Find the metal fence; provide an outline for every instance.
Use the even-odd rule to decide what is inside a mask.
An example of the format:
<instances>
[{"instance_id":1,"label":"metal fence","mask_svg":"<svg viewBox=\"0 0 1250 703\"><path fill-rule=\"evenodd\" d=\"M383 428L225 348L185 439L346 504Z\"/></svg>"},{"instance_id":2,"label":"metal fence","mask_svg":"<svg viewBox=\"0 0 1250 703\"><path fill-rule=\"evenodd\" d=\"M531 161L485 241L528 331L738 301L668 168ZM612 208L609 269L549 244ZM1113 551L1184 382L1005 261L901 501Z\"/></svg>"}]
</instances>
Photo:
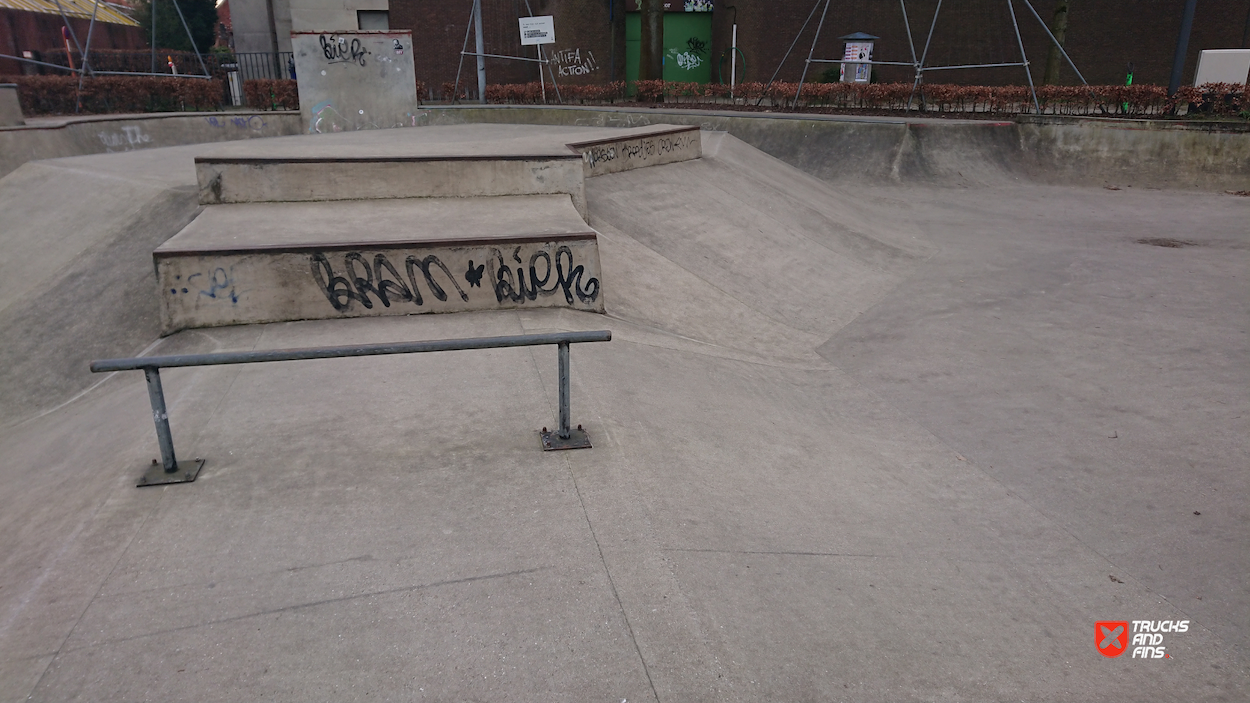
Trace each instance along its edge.
<instances>
[{"instance_id":1,"label":"metal fence","mask_svg":"<svg viewBox=\"0 0 1250 703\"><path fill-rule=\"evenodd\" d=\"M110 359L93 361L90 366L92 372L113 372L127 370L144 370L162 461L159 465L155 460L138 485L142 487L194 481L205 462L197 456L192 462L178 462L175 454L159 370L161 368L286 361L463 350L548 345L558 345L559 426L553 431L543 428L540 435L543 450L590 448L589 437L579 424L575 430L571 425L570 344L575 343L611 341L611 331L601 331L551 333L494 337L344 346Z\"/></svg>"},{"instance_id":2,"label":"metal fence","mask_svg":"<svg viewBox=\"0 0 1250 703\"><path fill-rule=\"evenodd\" d=\"M241 80L272 79L295 79L295 71L292 52L242 52L233 54Z\"/></svg>"}]
</instances>

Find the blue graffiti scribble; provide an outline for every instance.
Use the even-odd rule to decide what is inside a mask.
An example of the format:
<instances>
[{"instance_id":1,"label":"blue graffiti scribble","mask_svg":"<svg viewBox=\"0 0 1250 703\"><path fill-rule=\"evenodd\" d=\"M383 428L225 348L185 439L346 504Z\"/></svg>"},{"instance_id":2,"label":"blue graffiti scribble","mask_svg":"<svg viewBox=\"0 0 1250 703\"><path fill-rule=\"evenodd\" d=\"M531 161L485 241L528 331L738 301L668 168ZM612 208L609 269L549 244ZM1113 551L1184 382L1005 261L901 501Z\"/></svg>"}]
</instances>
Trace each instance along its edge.
<instances>
[{"instance_id":1,"label":"blue graffiti scribble","mask_svg":"<svg viewBox=\"0 0 1250 703\"><path fill-rule=\"evenodd\" d=\"M219 267L212 272L209 290L198 291L200 295L215 299L222 299L229 298L233 305L238 303L239 293L235 288L235 282L232 278L232 266L230 272L223 268ZM193 278L202 274L197 274L188 277L188 281Z\"/></svg>"}]
</instances>

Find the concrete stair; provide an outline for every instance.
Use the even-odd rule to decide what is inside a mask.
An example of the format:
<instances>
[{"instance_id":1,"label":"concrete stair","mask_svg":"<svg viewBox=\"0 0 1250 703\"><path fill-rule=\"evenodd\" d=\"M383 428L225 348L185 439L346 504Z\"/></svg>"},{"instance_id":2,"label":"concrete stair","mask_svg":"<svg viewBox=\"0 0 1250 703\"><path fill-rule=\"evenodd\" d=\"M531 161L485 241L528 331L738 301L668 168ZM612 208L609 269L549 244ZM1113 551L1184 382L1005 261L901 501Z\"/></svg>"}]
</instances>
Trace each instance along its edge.
<instances>
[{"instance_id":1,"label":"concrete stair","mask_svg":"<svg viewBox=\"0 0 1250 703\"><path fill-rule=\"evenodd\" d=\"M163 335L187 328L292 320L535 307L561 307L598 312L605 311L596 231L588 225L585 178L700 157L699 128L664 125L627 129L493 125L465 125L279 138L247 145L226 144L195 158L200 202L207 207L185 228L154 251Z\"/></svg>"}]
</instances>

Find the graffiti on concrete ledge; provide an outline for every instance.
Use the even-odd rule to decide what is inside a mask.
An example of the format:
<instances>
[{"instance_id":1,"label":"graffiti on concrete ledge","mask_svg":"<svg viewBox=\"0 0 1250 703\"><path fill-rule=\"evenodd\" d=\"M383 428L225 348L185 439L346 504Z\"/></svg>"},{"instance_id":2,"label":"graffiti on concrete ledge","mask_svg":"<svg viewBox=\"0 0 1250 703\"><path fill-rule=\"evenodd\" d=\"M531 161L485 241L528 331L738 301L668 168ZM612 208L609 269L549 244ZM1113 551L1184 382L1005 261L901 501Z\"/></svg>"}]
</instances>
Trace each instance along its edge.
<instances>
[{"instance_id":1,"label":"graffiti on concrete ledge","mask_svg":"<svg viewBox=\"0 0 1250 703\"><path fill-rule=\"evenodd\" d=\"M554 277L552 281L553 257L544 249L537 250L530 255L528 263L529 283L527 287L525 271L521 266L516 266L514 270L498 249L494 249L492 261L499 261L494 283L496 301L501 303L506 299L516 303L536 300L540 295L548 296L561 291L567 304L574 304L574 293L582 303L593 303L598 296L600 284L597 278L588 278L583 288L584 267L580 265L574 266L573 255L568 246L561 246L556 249L554 260ZM511 258L516 264L522 264L519 245L513 252ZM540 279L537 265L540 259L543 263L543 272Z\"/></svg>"},{"instance_id":2,"label":"graffiti on concrete ledge","mask_svg":"<svg viewBox=\"0 0 1250 703\"><path fill-rule=\"evenodd\" d=\"M352 301L358 302L367 309L373 309L375 297L384 307L390 307L392 301L410 303L420 306L425 304L415 273L420 270L428 291L437 300L446 301L449 295L433 275L441 270L444 275L444 282L455 288L461 299L467 303L468 297L445 264L436 256L432 255L419 259L414 255L407 256L404 263L407 280L403 279L385 254L379 253L373 257L372 265L360 252L347 252L343 260L343 276L337 275L325 254L319 253L312 255L312 272L320 288L336 311L344 312L348 309Z\"/></svg>"},{"instance_id":3,"label":"graffiti on concrete ledge","mask_svg":"<svg viewBox=\"0 0 1250 703\"><path fill-rule=\"evenodd\" d=\"M143 132L142 127L135 125L121 126L121 132L100 131L98 137L104 145L107 152L112 153L119 150L124 151L130 151L152 141L151 136Z\"/></svg>"},{"instance_id":4,"label":"graffiti on concrete ledge","mask_svg":"<svg viewBox=\"0 0 1250 703\"><path fill-rule=\"evenodd\" d=\"M582 152L584 162L593 170L599 167L620 159L627 163L624 168L645 166L647 161L672 154L677 154L690 149L697 142L697 137L689 132L671 136L649 137L587 148Z\"/></svg>"},{"instance_id":5,"label":"graffiti on concrete ledge","mask_svg":"<svg viewBox=\"0 0 1250 703\"><path fill-rule=\"evenodd\" d=\"M217 267L207 274L200 272L188 275L184 281L182 275L175 275L174 279L169 290L170 294L176 296L180 294L207 298L213 300L227 300L234 304L238 304L241 294L247 291L238 290L232 266L228 268Z\"/></svg>"},{"instance_id":6,"label":"graffiti on concrete ledge","mask_svg":"<svg viewBox=\"0 0 1250 703\"><path fill-rule=\"evenodd\" d=\"M496 305L514 305L558 295L568 304L593 304L599 296L601 282L596 278L587 276L585 266L576 262L573 249L565 245L542 245L530 252L527 261L521 257L521 246L514 247L509 256L495 246L482 250L487 255L479 260L469 259L461 278L468 284L464 288L451 268L437 255L408 254L399 267L384 253L366 254L356 250L334 255L335 263L322 251L310 256L311 273L319 289L336 312L350 313L356 304L370 311L378 304L384 308L406 304L422 307L435 300L446 303L454 296L464 303L490 303L480 298L472 302L469 295L477 290L492 296Z\"/></svg>"}]
</instances>

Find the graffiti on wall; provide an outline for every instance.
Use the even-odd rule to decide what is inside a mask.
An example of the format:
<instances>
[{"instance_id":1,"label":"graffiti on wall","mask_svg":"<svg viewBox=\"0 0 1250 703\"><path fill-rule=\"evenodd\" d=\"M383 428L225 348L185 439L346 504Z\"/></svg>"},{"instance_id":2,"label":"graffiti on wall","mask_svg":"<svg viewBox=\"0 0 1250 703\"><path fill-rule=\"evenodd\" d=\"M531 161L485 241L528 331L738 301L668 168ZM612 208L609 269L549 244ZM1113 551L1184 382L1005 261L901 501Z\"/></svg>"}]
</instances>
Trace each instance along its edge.
<instances>
[{"instance_id":1,"label":"graffiti on wall","mask_svg":"<svg viewBox=\"0 0 1250 703\"><path fill-rule=\"evenodd\" d=\"M455 270L438 255L410 254L394 261L385 253L366 254L359 251L336 253L317 252L310 256L310 270L318 288L336 312L350 313L358 306L368 309L407 306L423 307L434 300L445 302L457 298L465 304L484 295L492 297L495 305L512 305L554 297L570 305L592 305L600 293L600 280L587 275L586 267L577 261L572 247L550 243L530 248L527 258L521 256L522 246L515 246L510 253L495 247L484 247L477 259L469 258L463 271Z\"/></svg>"},{"instance_id":2,"label":"graffiti on wall","mask_svg":"<svg viewBox=\"0 0 1250 703\"><path fill-rule=\"evenodd\" d=\"M111 153L117 151L127 151L139 148L152 141L151 136L143 132L140 126L129 125L121 127L119 132L101 131L97 135L103 144L107 152Z\"/></svg>"},{"instance_id":3,"label":"graffiti on wall","mask_svg":"<svg viewBox=\"0 0 1250 703\"><path fill-rule=\"evenodd\" d=\"M692 70L700 66L705 62L708 49L705 41L697 37L688 37L686 44L686 50L682 51L677 48L670 48L669 53L681 68L685 70Z\"/></svg>"},{"instance_id":4,"label":"graffiti on wall","mask_svg":"<svg viewBox=\"0 0 1250 703\"><path fill-rule=\"evenodd\" d=\"M371 52L363 46L359 38L352 38L349 42L345 37L321 34L320 39L321 50L328 64L347 63L358 64L362 67L367 65L366 56Z\"/></svg>"},{"instance_id":5,"label":"graffiti on wall","mask_svg":"<svg viewBox=\"0 0 1250 703\"><path fill-rule=\"evenodd\" d=\"M263 129L267 126L265 120L259 115L251 115L249 116L240 116L228 117L208 116L204 118L207 124L216 128L224 128L232 126L241 129L249 129L255 131L259 131Z\"/></svg>"},{"instance_id":6,"label":"graffiti on wall","mask_svg":"<svg viewBox=\"0 0 1250 703\"><path fill-rule=\"evenodd\" d=\"M238 289L235 281L233 265L228 267L216 267L207 273L201 272L190 274L184 279L182 275L175 275L169 290L171 296L188 295L216 300L228 300L233 304L237 304L242 293L246 292Z\"/></svg>"},{"instance_id":7,"label":"graffiti on wall","mask_svg":"<svg viewBox=\"0 0 1250 703\"><path fill-rule=\"evenodd\" d=\"M586 75L592 73L600 68L592 52L588 50L584 51L578 48L571 48L553 52L550 58L551 64L560 77L569 77Z\"/></svg>"},{"instance_id":8,"label":"graffiti on wall","mask_svg":"<svg viewBox=\"0 0 1250 703\"><path fill-rule=\"evenodd\" d=\"M590 146L582 151L584 163L589 167L591 175L600 175L594 172L607 173L631 169L650 165L654 162L665 163L696 157L695 148L699 141L697 133L685 132L680 134L641 138L608 144Z\"/></svg>"}]
</instances>

